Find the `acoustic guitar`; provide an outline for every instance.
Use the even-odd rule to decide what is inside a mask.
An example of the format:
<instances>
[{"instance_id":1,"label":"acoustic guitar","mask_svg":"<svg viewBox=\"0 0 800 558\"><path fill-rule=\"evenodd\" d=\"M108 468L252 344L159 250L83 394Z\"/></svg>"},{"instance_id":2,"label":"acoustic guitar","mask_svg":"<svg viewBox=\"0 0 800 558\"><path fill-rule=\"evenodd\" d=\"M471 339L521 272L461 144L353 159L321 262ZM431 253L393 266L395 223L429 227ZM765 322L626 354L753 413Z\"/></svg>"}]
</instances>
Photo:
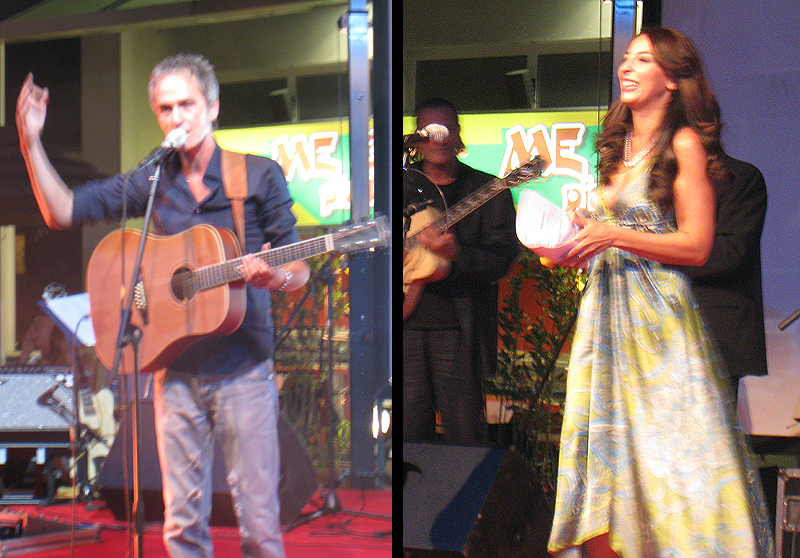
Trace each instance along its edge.
<instances>
[{"instance_id":1,"label":"acoustic guitar","mask_svg":"<svg viewBox=\"0 0 800 558\"><path fill-rule=\"evenodd\" d=\"M141 273L134 287L135 295L130 324L141 331L139 344L140 372L153 372L165 367L187 347L206 336L231 334L242 324L246 308L245 285L241 270L241 255L235 235L229 230L208 225L198 225L176 235L160 236L148 233L141 265ZM123 306L127 298L124 285L130 280L142 232L133 228L109 233L94 249L87 268L87 289L96 341L95 350L100 361L108 368L113 367ZM273 267L334 251L345 253L388 246L390 236L388 220L384 217L343 227L330 234L253 254ZM131 372L135 369L133 351L129 346L124 352L121 369Z\"/></svg>"},{"instance_id":2,"label":"acoustic guitar","mask_svg":"<svg viewBox=\"0 0 800 558\"><path fill-rule=\"evenodd\" d=\"M502 191L539 177L549 164L545 159L538 155L501 178L493 179L443 213L438 212L434 207L428 207L410 216L411 221L403 246L403 317L404 321L411 315L416 307L425 284L445 278L449 270L449 262L426 249L416 238L419 233L428 228L432 227L440 234L496 196Z\"/></svg>"}]
</instances>

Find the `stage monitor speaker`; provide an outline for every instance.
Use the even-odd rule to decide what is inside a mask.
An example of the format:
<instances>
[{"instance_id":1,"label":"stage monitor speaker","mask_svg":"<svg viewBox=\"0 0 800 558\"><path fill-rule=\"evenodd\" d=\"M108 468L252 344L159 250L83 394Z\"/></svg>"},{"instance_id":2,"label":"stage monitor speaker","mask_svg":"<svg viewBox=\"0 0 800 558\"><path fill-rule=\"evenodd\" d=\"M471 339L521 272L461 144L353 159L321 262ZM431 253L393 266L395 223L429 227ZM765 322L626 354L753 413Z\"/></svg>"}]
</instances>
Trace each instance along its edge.
<instances>
[{"instance_id":1,"label":"stage monitor speaker","mask_svg":"<svg viewBox=\"0 0 800 558\"><path fill-rule=\"evenodd\" d=\"M48 372L42 367L5 366L0 368L0 399L3 403L0 412L0 431L68 431L71 425L69 414L65 417L59 414L58 409L47 403L61 404L66 413L74 412L72 397L72 390L62 383L71 371L68 367L61 368L49 367L49 370L59 370L59 372ZM40 373L18 372L26 368L42 371Z\"/></svg>"},{"instance_id":2,"label":"stage monitor speaker","mask_svg":"<svg viewBox=\"0 0 800 558\"><path fill-rule=\"evenodd\" d=\"M315 470L304 445L282 412L279 417L278 430L281 462L279 487L280 511L281 524L288 524L296 518L319 486ZM109 453L98 476L97 483L101 496L119 521L129 518L132 499L133 477L131 407L124 417ZM146 521L163 521L164 509L159 459L156 447L153 402L146 400L140 402L141 473L142 495ZM222 457L222 450L218 441L215 446L212 476L212 509L210 524L218 526L237 526L233 510ZM123 487L128 488L128 503L126 504ZM127 468L123 468L123 455L127 457ZM128 481L125 485L123 470L127 472Z\"/></svg>"},{"instance_id":3,"label":"stage monitor speaker","mask_svg":"<svg viewBox=\"0 0 800 558\"><path fill-rule=\"evenodd\" d=\"M403 443L403 545L406 557L447 557L487 558L501 556L505 558L550 558L546 548L553 518L553 504L548 500L536 475L528 463L513 449L413 443Z\"/></svg>"}]
</instances>

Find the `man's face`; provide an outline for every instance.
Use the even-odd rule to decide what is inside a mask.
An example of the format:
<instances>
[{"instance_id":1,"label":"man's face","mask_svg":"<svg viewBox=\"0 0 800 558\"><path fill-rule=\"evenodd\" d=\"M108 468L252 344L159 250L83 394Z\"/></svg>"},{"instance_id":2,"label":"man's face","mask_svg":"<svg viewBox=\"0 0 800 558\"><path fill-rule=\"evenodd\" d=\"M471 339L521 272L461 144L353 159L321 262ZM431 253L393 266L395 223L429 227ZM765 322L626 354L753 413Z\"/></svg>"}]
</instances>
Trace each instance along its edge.
<instances>
[{"instance_id":1,"label":"man's face","mask_svg":"<svg viewBox=\"0 0 800 558\"><path fill-rule=\"evenodd\" d=\"M422 129L430 124L440 124L448 129L448 136L441 142L432 141L424 142L418 146L418 150L425 160L430 163L440 164L454 161L460 148L460 127L457 116L450 110L442 108L428 108L420 111L417 116L417 130Z\"/></svg>"},{"instance_id":2,"label":"man's face","mask_svg":"<svg viewBox=\"0 0 800 558\"><path fill-rule=\"evenodd\" d=\"M213 123L218 116L219 104L218 100L209 105L197 80L187 72L167 74L157 82L154 89L152 108L156 116L158 124L165 136L172 130L180 126L188 133L186 142L182 150L189 151L201 144L203 140L213 133Z\"/></svg>"}]
</instances>

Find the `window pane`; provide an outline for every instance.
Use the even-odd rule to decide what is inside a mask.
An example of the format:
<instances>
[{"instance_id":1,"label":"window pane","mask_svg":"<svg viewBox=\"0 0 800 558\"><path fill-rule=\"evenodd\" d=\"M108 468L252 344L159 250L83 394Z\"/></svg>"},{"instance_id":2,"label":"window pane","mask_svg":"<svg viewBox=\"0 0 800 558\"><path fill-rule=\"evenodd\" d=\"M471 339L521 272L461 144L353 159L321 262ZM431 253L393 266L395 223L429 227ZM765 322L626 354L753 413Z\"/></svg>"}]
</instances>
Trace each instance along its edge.
<instances>
[{"instance_id":1,"label":"window pane","mask_svg":"<svg viewBox=\"0 0 800 558\"><path fill-rule=\"evenodd\" d=\"M296 81L297 87L297 98L298 120L330 119L349 115L348 104L348 73L340 74L328 74L308 76L299 76Z\"/></svg>"},{"instance_id":2,"label":"window pane","mask_svg":"<svg viewBox=\"0 0 800 558\"><path fill-rule=\"evenodd\" d=\"M578 107L600 106L608 104L611 70L611 52L589 52L539 55L537 61L537 91L538 107L545 108Z\"/></svg>"},{"instance_id":3,"label":"window pane","mask_svg":"<svg viewBox=\"0 0 800 558\"><path fill-rule=\"evenodd\" d=\"M442 97L448 99L461 111L496 110L519 108L512 105L511 98L506 82L506 73L527 68L527 56L514 56L436 60L421 60L417 63L416 98L418 103L432 97Z\"/></svg>"},{"instance_id":4,"label":"window pane","mask_svg":"<svg viewBox=\"0 0 800 558\"><path fill-rule=\"evenodd\" d=\"M287 90L287 78L274 79L248 82L220 84L220 113L218 118L219 128L257 126L288 121L292 120L292 107L287 105L288 97L280 93Z\"/></svg>"}]
</instances>

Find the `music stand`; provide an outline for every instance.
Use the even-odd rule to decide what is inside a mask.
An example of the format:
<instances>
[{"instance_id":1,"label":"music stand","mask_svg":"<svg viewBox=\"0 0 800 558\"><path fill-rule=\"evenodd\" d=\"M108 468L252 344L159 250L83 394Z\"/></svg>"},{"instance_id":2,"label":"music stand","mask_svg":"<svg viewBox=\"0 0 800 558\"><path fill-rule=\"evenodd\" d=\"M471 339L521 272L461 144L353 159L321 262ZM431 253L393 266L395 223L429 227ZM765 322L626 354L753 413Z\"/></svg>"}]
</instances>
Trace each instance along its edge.
<instances>
[{"instance_id":1,"label":"music stand","mask_svg":"<svg viewBox=\"0 0 800 558\"><path fill-rule=\"evenodd\" d=\"M95 338L90 316L88 293L79 294L39 300L38 304L47 315L65 335L71 345L80 344L87 347L92 347L95 343Z\"/></svg>"},{"instance_id":2,"label":"music stand","mask_svg":"<svg viewBox=\"0 0 800 558\"><path fill-rule=\"evenodd\" d=\"M77 346L93 347L96 341L91 321L89 299L86 293L43 298L37 302L44 312L64 334L69 344L72 361L72 374L73 408L72 413L67 409L51 395L39 403L49 406L69 423L73 424L75 441L85 455L85 459L89 460L87 444L89 439L108 445L99 434L81 421L79 406L80 389L78 379L83 374L79 371L80 361L77 357ZM74 474L78 475L78 484L81 494L85 493L90 484L88 477L88 460L87 464L87 473L84 477L79 466L79 458L75 458L76 470Z\"/></svg>"}]
</instances>

